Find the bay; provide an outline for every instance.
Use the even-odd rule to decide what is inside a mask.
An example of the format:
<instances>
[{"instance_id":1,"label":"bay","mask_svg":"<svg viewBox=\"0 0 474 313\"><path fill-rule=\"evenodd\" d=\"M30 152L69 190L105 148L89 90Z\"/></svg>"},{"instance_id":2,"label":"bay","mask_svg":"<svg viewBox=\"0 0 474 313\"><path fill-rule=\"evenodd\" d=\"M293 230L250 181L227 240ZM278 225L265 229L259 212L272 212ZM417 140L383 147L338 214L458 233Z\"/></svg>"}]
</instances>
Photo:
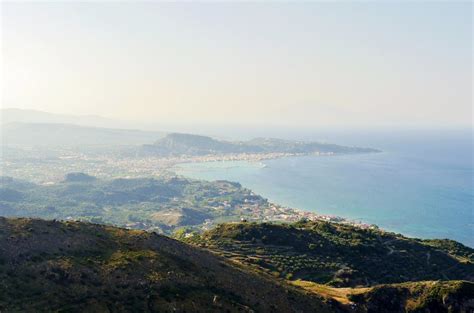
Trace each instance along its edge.
<instances>
[{"instance_id":1,"label":"bay","mask_svg":"<svg viewBox=\"0 0 474 313\"><path fill-rule=\"evenodd\" d=\"M199 179L212 180L222 179L240 182L244 186L278 204L323 214L337 215L354 220L375 224L382 228L409 236L424 238L447 238L459 241L474 248L474 231L473 206L474 200L472 154L472 137L469 133L456 133L451 136L425 133L422 137L392 135L385 141L378 137L365 136L366 140L363 144L383 149L383 153L331 156L313 156L293 157L253 162L238 161L193 163L179 165L176 169L177 174Z\"/></svg>"}]
</instances>

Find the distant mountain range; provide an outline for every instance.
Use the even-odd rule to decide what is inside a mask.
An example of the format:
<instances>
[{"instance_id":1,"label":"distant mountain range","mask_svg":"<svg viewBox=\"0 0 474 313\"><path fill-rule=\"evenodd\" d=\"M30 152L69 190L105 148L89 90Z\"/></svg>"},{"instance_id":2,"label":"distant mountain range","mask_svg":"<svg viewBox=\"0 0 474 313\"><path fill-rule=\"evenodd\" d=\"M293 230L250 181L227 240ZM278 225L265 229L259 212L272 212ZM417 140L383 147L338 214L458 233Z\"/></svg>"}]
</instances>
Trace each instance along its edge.
<instances>
[{"instance_id":1,"label":"distant mountain range","mask_svg":"<svg viewBox=\"0 0 474 313\"><path fill-rule=\"evenodd\" d=\"M165 135L164 133L158 132L136 130L124 129L116 129L93 127L80 126L71 124L47 123L14 123L1 124L1 143L5 145L44 146L70 146L93 145L139 145L151 142Z\"/></svg>"},{"instance_id":2,"label":"distant mountain range","mask_svg":"<svg viewBox=\"0 0 474 313\"><path fill-rule=\"evenodd\" d=\"M95 127L112 128L130 128L129 122L115 120L95 115L84 115L80 116L74 115L58 114L35 110L19 109L11 108L0 109L1 124L16 123L30 123L53 124L71 124L81 126Z\"/></svg>"},{"instance_id":3,"label":"distant mountain range","mask_svg":"<svg viewBox=\"0 0 474 313\"><path fill-rule=\"evenodd\" d=\"M1 119L0 132L0 143L6 145L41 146L49 147L54 146L108 145L140 145L156 141L160 137L164 136L165 132L153 131L145 131L131 128L133 127L138 128L139 125L133 125L132 123L119 121L98 116L80 116L56 114L41 111L16 109L2 109L0 112Z\"/></svg>"},{"instance_id":4,"label":"distant mountain range","mask_svg":"<svg viewBox=\"0 0 474 313\"><path fill-rule=\"evenodd\" d=\"M268 138L258 138L247 141L224 141L205 136L180 133L168 133L156 131L148 131L126 128L117 128L118 125L131 125L98 116L77 116L54 114L40 111L13 109L1 109L0 144L7 145L40 146L46 147L55 146L75 146L100 145L104 146L121 145L134 145L139 147L123 153L133 155L146 155L166 156L187 155L194 156L214 154L251 153L285 153L298 154L321 153L362 153L379 152L375 149L356 147L351 147L325 143L296 141Z\"/></svg>"},{"instance_id":5,"label":"distant mountain range","mask_svg":"<svg viewBox=\"0 0 474 313\"><path fill-rule=\"evenodd\" d=\"M106 146L137 146L121 152L125 155L151 156L177 156L182 155L195 156L216 154L259 153L279 153L300 154L323 153L366 153L379 152L376 149L344 146L325 143L296 141L268 138L259 138L246 141L225 141L199 135L174 133L166 134L162 132L127 129L117 129L56 123L37 123L11 122L1 125L1 144L5 145L38 146L48 147L71 146L95 146L99 145Z\"/></svg>"}]
</instances>

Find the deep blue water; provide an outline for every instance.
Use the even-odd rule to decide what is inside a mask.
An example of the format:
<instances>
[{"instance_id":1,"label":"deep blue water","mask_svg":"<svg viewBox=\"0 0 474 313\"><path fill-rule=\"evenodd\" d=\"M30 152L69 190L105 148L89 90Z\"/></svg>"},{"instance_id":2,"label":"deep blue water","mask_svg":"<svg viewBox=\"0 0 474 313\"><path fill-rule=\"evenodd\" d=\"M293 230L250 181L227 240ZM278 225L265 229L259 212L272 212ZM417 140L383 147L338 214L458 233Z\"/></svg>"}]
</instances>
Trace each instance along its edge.
<instances>
[{"instance_id":1,"label":"deep blue water","mask_svg":"<svg viewBox=\"0 0 474 313\"><path fill-rule=\"evenodd\" d=\"M250 163L246 162L224 162L183 164L176 170L180 174L196 178L209 180L224 179L236 181L276 203L324 214L331 214L376 224L385 229L416 237L427 238L451 238L474 248L474 206L472 136L471 130L463 132L417 132L362 134L338 134L330 138L331 142L369 146L382 149L383 153L321 157L294 157ZM303 139L311 139L310 133Z\"/></svg>"}]
</instances>

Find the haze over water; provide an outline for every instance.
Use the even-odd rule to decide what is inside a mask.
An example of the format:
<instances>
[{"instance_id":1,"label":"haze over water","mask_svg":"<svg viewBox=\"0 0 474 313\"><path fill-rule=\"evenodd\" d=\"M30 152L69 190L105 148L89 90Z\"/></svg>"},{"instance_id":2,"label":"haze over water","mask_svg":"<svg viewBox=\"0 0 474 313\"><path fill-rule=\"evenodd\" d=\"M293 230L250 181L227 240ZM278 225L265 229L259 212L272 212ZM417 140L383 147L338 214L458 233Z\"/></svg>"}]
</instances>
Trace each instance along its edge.
<instances>
[{"instance_id":1,"label":"haze over water","mask_svg":"<svg viewBox=\"0 0 474 313\"><path fill-rule=\"evenodd\" d=\"M332 136L331 141L339 143L363 145L382 149L383 153L324 157L297 157L269 160L262 163L236 162L200 163L180 165L177 173L195 178L211 180L223 179L236 181L276 203L324 214L336 215L369 223L373 223L385 229L406 235L424 238L445 238L454 239L474 248L473 215L474 206L473 175L472 132L468 131L373 133ZM311 134L307 134L306 139L314 138ZM298 134L299 139L305 136Z\"/></svg>"}]
</instances>

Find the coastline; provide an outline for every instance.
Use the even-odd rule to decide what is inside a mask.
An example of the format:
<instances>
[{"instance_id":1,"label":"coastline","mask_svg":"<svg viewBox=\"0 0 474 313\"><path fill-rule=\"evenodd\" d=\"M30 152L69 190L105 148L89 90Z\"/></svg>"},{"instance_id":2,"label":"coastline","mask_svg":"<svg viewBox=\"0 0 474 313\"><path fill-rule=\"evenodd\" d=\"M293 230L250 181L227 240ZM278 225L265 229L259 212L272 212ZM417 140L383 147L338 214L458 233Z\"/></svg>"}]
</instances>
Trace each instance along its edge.
<instances>
[{"instance_id":1,"label":"coastline","mask_svg":"<svg viewBox=\"0 0 474 313\"><path fill-rule=\"evenodd\" d=\"M378 225L360 222L339 216L323 214L319 214L301 209L286 207L270 202L268 203L269 207L261 209L261 216L256 215L249 216L251 220L262 222L283 222L290 223L297 222L301 220L318 221L323 221L327 222L345 224L364 229L379 229Z\"/></svg>"},{"instance_id":2,"label":"coastline","mask_svg":"<svg viewBox=\"0 0 474 313\"><path fill-rule=\"evenodd\" d=\"M303 219L311 221L324 221L334 223L339 223L361 228L366 229L381 229L376 225L354 220L337 215L327 214L318 214L308 210L284 206L271 202L267 202L268 206L256 208L248 215L244 215L241 219L258 222L277 222L290 223L299 221ZM193 157L189 163L182 160L169 168L175 171L179 169L179 165L188 164L222 162L244 162L253 163L267 160L291 157L312 156L333 156L339 154L331 153L272 153L268 154L249 154L227 155L211 155L200 157ZM178 175L188 178L197 179L181 174L175 173ZM234 166L239 168L239 165ZM208 224L206 228L211 225Z\"/></svg>"},{"instance_id":3,"label":"coastline","mask_svg":"<svg viewBox=\"0 0 474 313\"><path fill-rule=\"evenodd\" d=\"M389 232L400 233L413 238L448 238L472 247L472 239L469 239L469 227L464 220L449 214L448 208L460 202L459 213L465 216L466 206L461 203L469 194L460 190L457 197L440 203L443 194L439 194L437 180L432 183L425 174L438 175L438 170L431 172L425 172L431 170L430 166L408 163L411 159L400 157L391 153L383 153L375 155L365 155L352 159L350 155L337 160L330 158L292 158L261 163L268 164L268 169L260 169L259 165L252 164L253 159L246 162L230 162L226 164L201 164L194 162L185 165L180 164L174 169L178 175L199 180L225 180L237 182L269 200L270 205L275 206L276 210L261 208L262 214L254 214L253 221L293 222L302 218L345 223L364 228L379 228ZM411 190L413 174L420 180L419 189ZM410 171L405 167L399 165L410 165Z\"/></svg>"},{"instance_id":4,"label":"coastline","mask_svg":"<svg viewBox=\"0 0 474 313\"><path fill-rule=\"evenodd\" d=\"M229 154L215 154L200 156L169 158L171 160L176 160L176 164L183 163L199 163L216 162L235 161L239 161L256 162L266 160L283 158L290 157L313 156L329 156L338 155L333 152L322 153L324 152L313 152L311 153L251 153Z\"/></svg>"},{"instance_id":5,"label":"coastline","mask_svg":"<svg viewBox=\"0 0 474 313\"><path fill-rule=\"evenodd\" d=\"M401 154L385 153L356 153L312 154L302 153L240 154L158 157L124 157L120 155L92 155L70 150L62 151L58 157L39 163L32 153L25 155L33 158L16 160L9 158L1 160L5 165L2 174L26 180L41 185L53 185L62 181L66 173L83 172L101 179L158 177L169 178L179 175L199 180L220 180L237 181L259 194L268 196L271 202L282 204L277 212L266 211L271 219L278 221L289 221L305 218L340 221L371 228L373 223L383 229L419 238L449 238L474 247L469 231L473 226L466 224L470 209L466 203L472 193L461 189L466 185L462 179L470 179L469 175L457 176L449 175L440 183L439 178L458 169L457 162L447 163L449 172L424 162L426 155L413 153L412 146L408 145L409 150L404 146L396 150L405 152ZM452 189L444 189L444 195L456 191L455 196L447 199L436 189L448 182L453 182ZM266 166L262 164L269 164L268 169L260 171L258 182L250 177L257 170ZM307 181L309 171L313 171L320 180ZM314 158L310 156L337 156L337 158ZM190 164L189 175L179 173L186 172L186 163ZM456 208L458 214L450 214L449 208ZM281 168L280 163L292 166L292 168ZM413 185L413 178L419 179L417 185ZM232 216L233 220L239 220L239 216ZM307 186L312 186L313 191L308 191ZM259 214L262 221L266 214ZM206 166L212 169L207 174ZM310 167L306 168L306 157ZM440 162L437 156L433 161ZM301 180L293 175L300 175ZM269 184L272 180L277 185ZM201 166L206 163L217 163Z\"/></svg>"}]
</instances>

